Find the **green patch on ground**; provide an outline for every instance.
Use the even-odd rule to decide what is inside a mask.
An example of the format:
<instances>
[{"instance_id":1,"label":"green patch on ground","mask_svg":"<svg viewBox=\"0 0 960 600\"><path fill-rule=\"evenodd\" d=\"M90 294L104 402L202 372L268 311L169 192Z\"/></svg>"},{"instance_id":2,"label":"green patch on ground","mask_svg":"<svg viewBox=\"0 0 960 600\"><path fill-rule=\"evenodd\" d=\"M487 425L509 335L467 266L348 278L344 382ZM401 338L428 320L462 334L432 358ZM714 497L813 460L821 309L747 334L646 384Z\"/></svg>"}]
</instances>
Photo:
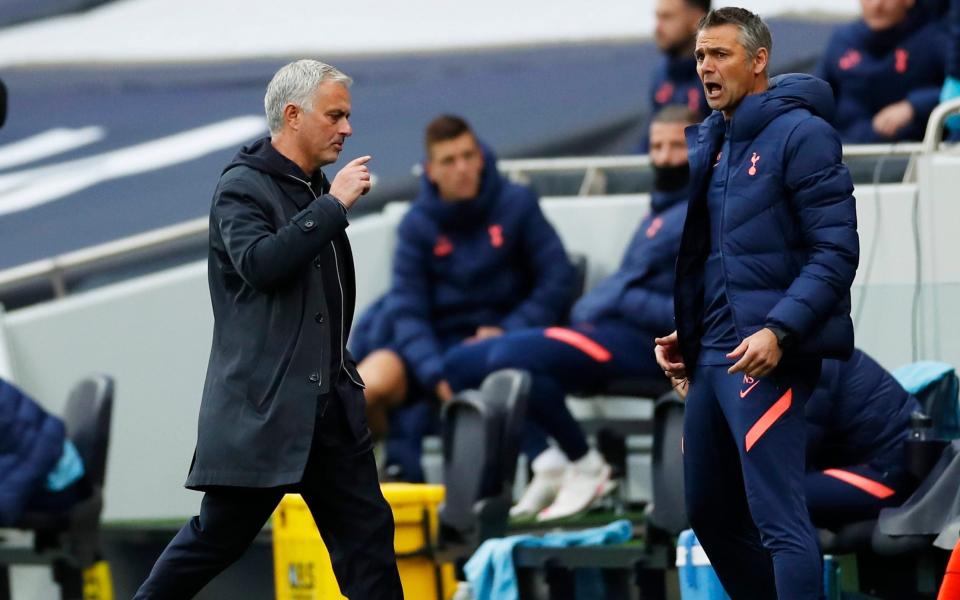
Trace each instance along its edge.
<instances>
[{"instance_id":1,"label":"green patch on ground","mask_svg":"<svg viewBox=\"0 0 960 600\"><path fill-rule=\"evenodd\" d=\"M101 528L109 530L119 530L136 529L140 530L147 529L155 529L159 530L166 529L172 529L179 530L191 517L184 517L183 518L149 519L110 520L103 523Z\"/></svg>"}]
</instances>

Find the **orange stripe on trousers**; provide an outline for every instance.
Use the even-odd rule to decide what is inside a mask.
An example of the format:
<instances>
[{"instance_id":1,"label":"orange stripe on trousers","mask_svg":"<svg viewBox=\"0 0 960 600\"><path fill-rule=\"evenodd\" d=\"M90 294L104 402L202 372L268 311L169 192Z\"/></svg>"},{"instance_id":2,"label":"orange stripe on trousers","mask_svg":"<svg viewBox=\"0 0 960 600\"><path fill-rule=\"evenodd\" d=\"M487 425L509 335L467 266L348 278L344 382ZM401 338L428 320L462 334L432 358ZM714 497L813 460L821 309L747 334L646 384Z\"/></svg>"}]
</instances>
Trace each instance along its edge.
<instances>
[{"instance_id":1,"label":"orange stripe on trousers","mask_svg":"<svg viewBox=\"0 0 960 600\"><path fill-rule=\"evenodd\" d=\"M597 362L609 362L612 358L612 354L605 348L601 345L580 333L569 329L557 327L552 327L545 329L544 336L567 344L574 347L589 356Z\"/></svg>"},{"instance_id":2,"label":"orange stripe on trousers","mask_svg":"<svg viewBox=\"0 0 960 600\"><path fill-rule=\"evenodd\" d=\"M826 475L833 477L853 486L879 499L884 499L896 494L894 490L878 482L854 473L848 471L837 469L828 469L822 472Z\"/></svg>"},{"instance_id":3,"label":"orange stripe on trousers","mask_svg":"<svg viewBox=\"0 0 960 600\"><path fill-rule=\"evenodd\" d=\"M748 453L756 443L778 419L786 413L792 404L792 387L764 413L755 423L746 434L745 441L745 448Z\"/></svg>"}]
</instances>

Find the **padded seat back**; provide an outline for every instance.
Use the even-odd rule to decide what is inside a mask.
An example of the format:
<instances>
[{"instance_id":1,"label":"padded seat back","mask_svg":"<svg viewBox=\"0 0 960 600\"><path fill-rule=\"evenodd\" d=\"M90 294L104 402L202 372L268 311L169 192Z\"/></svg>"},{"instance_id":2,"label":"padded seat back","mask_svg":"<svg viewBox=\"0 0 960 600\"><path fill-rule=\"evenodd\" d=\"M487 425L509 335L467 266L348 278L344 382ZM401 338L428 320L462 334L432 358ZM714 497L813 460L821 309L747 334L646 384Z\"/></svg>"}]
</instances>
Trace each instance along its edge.
<instances>
[{"instance_id":1,"label":"padded seat back","mask_svg":"<svg viewBox=\"0 0 960 600\"><path fill-rule=\"evenodd\" d=\"M682 446L683 424L685 404L672 390L658 399L654 408L652 465L653 505L649 517L649 522L656 527L673 535L677 535L682 531L690 527L685 509Z\"/></svg>"},{"instance_id":2,"label":"padded seat back","mask_svg":"<svg viewBox=\"0 0 960 600\"><path fill-rule=\"evenodd\" d=\"M477 504L485 500L496 499L505 501L508 508L523 427L531 379L527 373L515 370L502 370L489 375L479 390L468 390L459 394L443 408L444 481L446 486L446 500L441 512L441 520L445 526L466 535L477 528Z\"/></svg>"},{"instance_id":3,"label":"padded seat back","mask_svg":"<svg viewBox=\"0 0 960 600\"><path fill-rule=\"evenodd\" d=\"M89 376L74 386L68 398L62 417L69 437L76 446L81 457L90 483L97 488L102 488L104 483L112 413L114 386L112 378L101 374Z\"/></svg>"}]
</instances>

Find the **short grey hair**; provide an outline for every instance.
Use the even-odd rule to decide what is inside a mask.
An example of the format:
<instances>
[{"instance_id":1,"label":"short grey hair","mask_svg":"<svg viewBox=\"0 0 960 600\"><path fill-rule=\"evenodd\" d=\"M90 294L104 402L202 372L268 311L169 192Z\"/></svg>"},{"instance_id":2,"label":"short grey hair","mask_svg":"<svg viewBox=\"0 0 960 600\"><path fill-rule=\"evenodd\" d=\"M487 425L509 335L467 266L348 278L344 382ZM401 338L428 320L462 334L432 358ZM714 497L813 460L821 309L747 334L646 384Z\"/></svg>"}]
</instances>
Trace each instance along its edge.
<instances>
[{"instance_id":1,"label":"short grey hair","mask_svg":"<svg viewBox=\"0 0 960 600\"><path fill-rule=\"evenodd\" d=\"M332 81L348 87L352 84L353 80L337 68L317 60L301 59L290 63L280 68L275 74L267 86L264 101L267 124L271 135L276 135L284 128L283 113L285 106L292 103L306 110L312 110L312 100L317 88L324 82Z\"/></svg>"},{"instance_id":2,"label":"short grey hair","mask_svg":"<svg viewBox=\"0 0 960 600\"><path fill-rule=\"evenodd\" d=\"M728 24L735 25L739 31L738 39L750 58L755 58L760 48L765 48L772 54L772 36L768 27L759 16L746 9L735 7L724 7L712 10L705 15L698 25L698 32L710 28Z\"/></svg>"},{"instance_id":3,"label":"short grey hair","mask_svg":"<svg viewBox=\"0 0 960 600\"><path fill-rule=\"evenodd\" d=\"M678 123L693 124L698 123L702 120L702 116L684 104L672 104L662 107L652 118L650 123Z\"/></svg>"}]
</instances>

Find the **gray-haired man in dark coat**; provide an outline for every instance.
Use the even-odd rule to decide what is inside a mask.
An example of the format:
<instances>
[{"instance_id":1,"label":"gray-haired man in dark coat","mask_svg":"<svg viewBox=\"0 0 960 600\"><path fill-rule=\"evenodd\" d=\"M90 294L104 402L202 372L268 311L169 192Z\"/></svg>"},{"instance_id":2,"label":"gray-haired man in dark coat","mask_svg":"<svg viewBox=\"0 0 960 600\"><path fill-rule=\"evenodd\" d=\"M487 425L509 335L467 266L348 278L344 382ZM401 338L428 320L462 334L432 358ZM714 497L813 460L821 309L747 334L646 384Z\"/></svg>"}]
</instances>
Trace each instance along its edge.
<instances>
[{"instance_id":1,"label":"gray-haired man in dark coat","mask_svg":"<svg viewBox=\"0 0 960 600\"><path fill-rule=\"evenodd\" d=\"M307 59L287 64L276 73L266 90L265 107L271 136L244 147L220 177L211 208L208 278L215 320L213 343L200 411L197 447L186 485L205 492L199 515L188 522L164 551L135 599L189 599L246 550L285 493L301 493L331 554L333 568L343 593L353 600L403 598L393 547L394 525L391 511L380 491L364 409L363 384L345 344L354 312L355 280L351 251L345 231L349 209L370 188L369 155L349 162L329 184L319 167L335 162L350 134L350 78L331 66Z\"/></svg>"}]
</instances>

